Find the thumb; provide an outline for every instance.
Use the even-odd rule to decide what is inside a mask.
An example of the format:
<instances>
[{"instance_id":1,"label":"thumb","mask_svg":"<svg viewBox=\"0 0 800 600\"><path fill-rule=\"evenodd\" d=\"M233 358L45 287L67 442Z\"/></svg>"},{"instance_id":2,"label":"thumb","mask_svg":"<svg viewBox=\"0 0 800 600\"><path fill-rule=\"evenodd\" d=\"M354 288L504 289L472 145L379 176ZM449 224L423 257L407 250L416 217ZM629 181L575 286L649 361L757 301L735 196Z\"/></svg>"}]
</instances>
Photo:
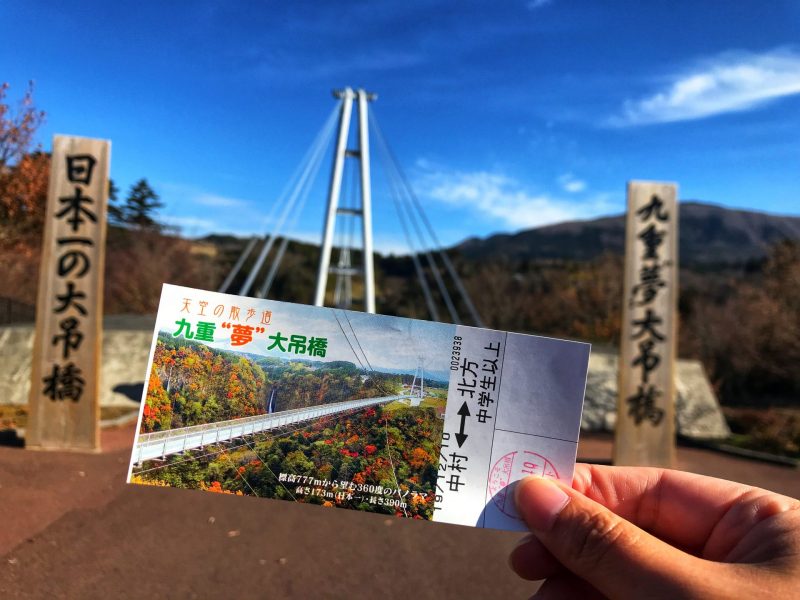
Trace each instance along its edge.
<instances>
[{"instance_id":1,"label":"thumb","mask_svg":"<svg viewBox=\"0 0 800 600\"><path fill-rule=\"evenodd\" d=\"M571 572L589 583L610 598L666 598L685 597L690 590L695 592L705 587L703 580L709 576L712 563L689 555L652 536L579 492L548 479L529 477L517 483L515 498L517 511L535 535L556 559Z\"/></svg>"}]
</instances>

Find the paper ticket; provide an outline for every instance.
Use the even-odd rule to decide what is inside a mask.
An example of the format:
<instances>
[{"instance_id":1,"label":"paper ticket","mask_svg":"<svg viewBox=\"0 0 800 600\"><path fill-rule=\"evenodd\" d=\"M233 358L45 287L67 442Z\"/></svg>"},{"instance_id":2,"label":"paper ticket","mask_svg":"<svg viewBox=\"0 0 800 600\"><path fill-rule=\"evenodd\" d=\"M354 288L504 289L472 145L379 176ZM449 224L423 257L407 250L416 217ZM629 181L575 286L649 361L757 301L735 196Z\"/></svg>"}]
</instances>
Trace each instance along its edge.
<instances>
[{"instance_id":1,"label":"paper ticket","mask_svg":"<svg viewBox=\"0 0 800 600\"><path fill-rule=\"evenodd\" d=\"M471 327L236 296L169 285L163 286L128 477L130 483L200 489L212 492L270 498L479 527L524 531L509 492L512 483L530 474L572 482L590 351L589 344Z\"/></svg>"}]
</instances>

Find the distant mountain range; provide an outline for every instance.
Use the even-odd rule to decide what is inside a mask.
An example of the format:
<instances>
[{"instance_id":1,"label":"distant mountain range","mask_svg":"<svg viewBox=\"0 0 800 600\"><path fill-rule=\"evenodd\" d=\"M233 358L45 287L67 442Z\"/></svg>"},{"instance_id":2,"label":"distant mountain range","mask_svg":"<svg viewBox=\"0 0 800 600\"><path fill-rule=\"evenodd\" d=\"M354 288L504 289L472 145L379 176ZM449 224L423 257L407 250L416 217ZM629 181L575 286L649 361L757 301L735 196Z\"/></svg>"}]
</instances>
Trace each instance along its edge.
<instances>
[{"instance_id":1,"label":"distant mountain range","mask_svg":"<svg viewBox=\"0 0 800 600\"><path fill-rule=\"evenodd\" d=\"M761 212L731 209L716 205L685 200L680 204L679 233L680 240L679 259L682 265L736 265L763 258L774 244L782 240L800 240L800 217L775 215ZM482 238L469 238L450 248L469 260L495 259L528 260L548 259L581 261L590 260L607 253L622 255L624 251L625 215L617 215L582 221L572 221L510 233L501 233ZM199 251L226 252L232 262L237 258L247 240L230 235L212 234L194 241ZM318 246L304 242L294 242L292 248L305 256L312 282Z\"/></svg>"},{"instance_id":2,"label":"distant mountain range","mask_svg":"<svg viewBox=\"0 0 800 600\"><path fill-rule=\"evenodd\" d=\"M800 240L800 217L774 215L760 212L729 209L720 206L691 201L680 203L679 230L679 259L682 264L737 264L765 257L771 245L783 240ZM625 215L619 215L591 220L568 222L526 230L513 234L497 234L484 238L469 238L453 248L469 259L504 258L521 260L530 259L545 259L590 260L605 253L622 254L624 250Z\"/></svg>"}]
</instances>

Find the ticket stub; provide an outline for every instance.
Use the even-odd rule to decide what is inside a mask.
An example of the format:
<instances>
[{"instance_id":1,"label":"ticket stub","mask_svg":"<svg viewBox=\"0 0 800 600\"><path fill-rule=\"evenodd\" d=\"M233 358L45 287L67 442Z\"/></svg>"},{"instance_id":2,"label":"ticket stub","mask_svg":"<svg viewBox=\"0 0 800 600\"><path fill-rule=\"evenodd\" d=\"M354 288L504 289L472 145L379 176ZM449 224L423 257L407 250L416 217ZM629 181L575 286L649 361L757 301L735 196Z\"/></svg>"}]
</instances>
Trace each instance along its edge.
<instances>
[{"instance_id":1,"label":"ticket stub","mask_svg":"<svg viewBox=\"0 0 800 600\"><path fill-rule=\"evenodd\" d=\"M526 529L515 513L510 484L530 474L571 482L574 468L590 350L589 344L471 327L280 302L164 285L151 349L147 376L128 476L129 483L199 489L212 492L263 497L479 527L512 530Z\"/></svg>"}]
</instances>

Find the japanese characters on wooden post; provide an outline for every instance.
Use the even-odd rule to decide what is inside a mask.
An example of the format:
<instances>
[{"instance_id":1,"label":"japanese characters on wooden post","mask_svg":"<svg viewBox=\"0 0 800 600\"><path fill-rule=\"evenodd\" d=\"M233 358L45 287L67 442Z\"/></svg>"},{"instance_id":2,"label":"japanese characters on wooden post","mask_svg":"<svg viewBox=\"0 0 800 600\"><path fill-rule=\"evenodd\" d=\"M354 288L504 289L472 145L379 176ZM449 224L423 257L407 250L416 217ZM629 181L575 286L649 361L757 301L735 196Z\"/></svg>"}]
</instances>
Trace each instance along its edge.
<instances>
[{"instance_id":1,"label":"japanese characters on wooden post","mask_svg":"<svg viewBox=\"0 0 800 600\"><path fill-rule=\"evenodd\" d=\"M67 136L54 136L37 303L36 330L31 370L31 383L26 447L43 449L99 450L99 363L102 344L102 300L110 145L109 141Z\"/></svg>"},{"instance_id":2,"label":"japanese characters on wooden post","mask_svg":"<svg viewBox=\"0 0 800 600\"><path fill-rule=\"evenodd\" d=\"M619 389L614 459L614 464L670 466L674 463L675 441L674 408L674 369L677 339L676 334L678 216L677 185L668 183L633 181L628 184L625 273L619 373Z\"/></svg>"}]
</instances>

